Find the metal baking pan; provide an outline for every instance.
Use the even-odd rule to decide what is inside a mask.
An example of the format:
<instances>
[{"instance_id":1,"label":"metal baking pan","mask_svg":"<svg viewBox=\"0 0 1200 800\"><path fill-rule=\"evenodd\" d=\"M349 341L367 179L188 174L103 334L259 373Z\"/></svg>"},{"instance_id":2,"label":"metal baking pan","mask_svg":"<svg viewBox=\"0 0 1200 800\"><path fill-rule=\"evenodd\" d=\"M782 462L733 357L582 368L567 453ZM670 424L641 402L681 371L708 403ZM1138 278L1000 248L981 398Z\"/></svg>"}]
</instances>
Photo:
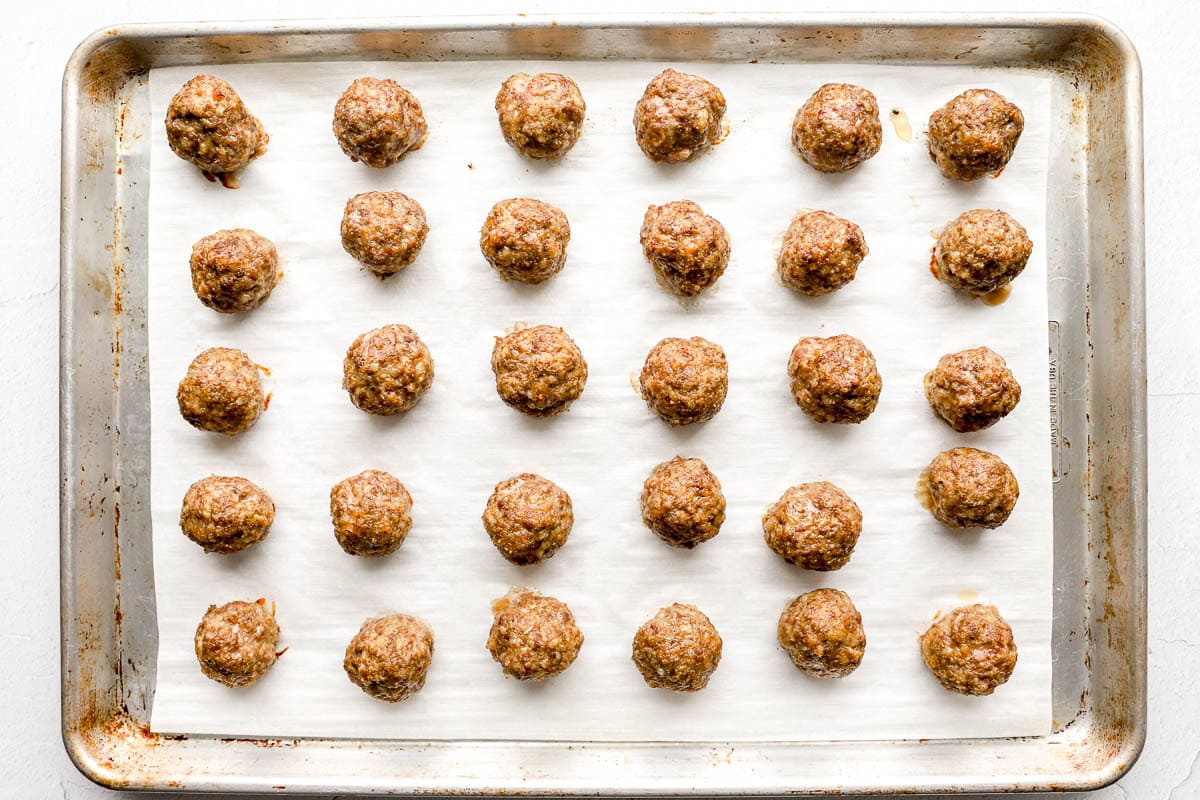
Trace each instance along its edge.
<instances>
[{"instance_id":1,"label":"metal baking pan","mask_svg":"<svg viewBox=\"0 0 1200 800\"><path fill-rule=\"evenodd\" d=\"M151 789L439 794L765 795L1083 790L1109 784L1133 766L1146 731L1146 424L1141 75L1134 47L1112 24L1089 17L762 15L439 18L122 26L97 33L79 45L64 76L61 247L61 576L63 734L68 753L83 774L106 786ZM149 509L149 405L146 318L149 137L160 129L149 116L148 72L152 67L264 61L494 59L502 58L796 61L984 65L1043 71L1053 78L1048 212L1049 322L1054 500L1053 733L1025 738L854 742L676 743L293 740L160 736L148 728L155 687L157 636Z\"/></svg>"}]
</instances>

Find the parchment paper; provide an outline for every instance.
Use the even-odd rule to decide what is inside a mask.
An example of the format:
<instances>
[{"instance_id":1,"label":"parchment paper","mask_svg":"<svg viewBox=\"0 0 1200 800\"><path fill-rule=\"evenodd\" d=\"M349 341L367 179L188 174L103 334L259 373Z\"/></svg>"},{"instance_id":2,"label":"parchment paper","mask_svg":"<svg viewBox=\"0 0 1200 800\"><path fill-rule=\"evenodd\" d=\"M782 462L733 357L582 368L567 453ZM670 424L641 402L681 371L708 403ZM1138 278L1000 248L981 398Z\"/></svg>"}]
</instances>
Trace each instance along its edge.
<instances>
[{"instance_id":1,"label":"parchment paper","mask_svg":"<svg viewBox=\"0 0 1200 800\"><path fill-rule=\"evenodd\" d=\"M161 123L169 99L195 68L163 68L152 72L150 348L154 552L160 643L153 730L228 735L615 740L764 740L978 737L1045 733L1051 725L1052 538L1048 422L1045 233L1048 81L1007 70L819 65L672 64L714 80L727 95L730 135L714 152L685 165L654 166L636 149L630 117L646 82L666 63L275 63L205 68L231 82L272 135L268 154L248 167L236 192L211 183L168 150ZM993 308L945 289L927 271L933 231L967 208L1006 208L1026 225L1036 249L1009 302ZM591 367L586 392L567 414L550 420L527 419L499 402L488 362L494 337L518 321L564 325ZM922 133L931 110L974 85L995 88L1024 109L1026 130L1003 177L967 185L943 180L926 153ZM976 598L997 604L1014 629L1021 656L1013 678L988 699L945 692L921 664L916 640L935 614ZM537 686L506 680L485 649L491 602L513 585L528 585L569 602L587 639L568 672ZM760 515L790 485L821 478L840 484L864 510L864 531L849 566L827 575L802 571L783 562L762 543ZM790 399L785 368L790 349L801 335L845 333L860 336L876 355L884 386L878 411L859 426L815 425ZM686 305L659 289L639 249L638 230L647 204L690 197L723 222L732 236L732 263L713 291ZM1013 467L1023 491L1010 521L995 532L952 533L938 525L913 497L919 472L937 452L962 443L996 451ZM667 335L708 337L724 346L731 366L728 402L713 422L672 431L649 412L630 384L651 345ZM413 412L389 420L358 412L340 387L344 350L359 332L390 322L409 323L423 336L437 362L434 387ZM790 122L797 106L824 81L863 83L880 98L886 138L879 155L846 176L818 175L789 150ZM389 170L373 171L343 156L330 130L333 104L351 80L364 74L395 78L419 97L431 128L426 146ZM561 164L524 161L501 140L493 108L495 91L510 72L557 69L575 76L589 106L584 136ZM577 522L567 546L543 566L513 568L495 552L479 519L495 482L526 469L558 481L573 497ZM567 269L546 286L502 284L478 253L478 229L493 201L525 194L563 207L573 227ZM215 345L239 347L269 369L270 407L252 431L233 439L194 430L178 415L174 389L194 354ZM265 306L245 316L223 317L203 307L191 292L188 263L191 243L218 228L251 227L277 243L286 275ZM777 616L793 596L823 585L847 590L862 613L869 643L861 669L842 681L815 681L796 670L775 642ZM425 690L400 706L373 701L346 679L341 664L345 646L365 618L394 610L420 615L435 631L436 654ZM724 637L724 658L707 691L685 697L647 688L629 659L633 632L658 609L674 601L696 603ZM1025 390L1018 409L989 432L958 435L930 414L920 380L942 354L983 343L1004 354ZM262 597L275 601L286 653L258 686L232 691L202 677L193 652L194 629L209 604ZM723 483L729 514L719 537L691 552L674 551L639 522L640 485L652 466L677 454L703 457ZM782 233L799 208L827 208L861 224L871 251L853 284L820 300L796 296L778 283L773 265ZM279 511L268 539L236 556L206 555L178 531L179 505L189 483L211 473L244 475L270 491ZM338 230L345 199L368 189L401 189L424 204L432 231L416 263L382 283L342 252ZM414 529L398 554L377 560L345 556L334 540L328 514L329 487L365 467L390 470L414 496ZM902 142L887 119L893 106L910 116L915 139Z\"/></svg>"}]
</instances>

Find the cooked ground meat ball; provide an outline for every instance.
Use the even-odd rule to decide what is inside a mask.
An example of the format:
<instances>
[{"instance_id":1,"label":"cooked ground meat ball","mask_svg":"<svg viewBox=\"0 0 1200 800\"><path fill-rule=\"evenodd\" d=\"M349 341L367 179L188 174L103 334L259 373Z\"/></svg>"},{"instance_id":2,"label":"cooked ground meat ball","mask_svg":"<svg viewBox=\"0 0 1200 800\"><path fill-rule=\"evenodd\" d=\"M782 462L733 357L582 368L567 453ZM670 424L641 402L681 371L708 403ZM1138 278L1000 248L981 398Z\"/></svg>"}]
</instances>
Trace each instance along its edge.
<instances>
[{"instance_id":1,"label":"cooked ground meat ball","mask_svg":"<svg viewBox=\"0 0 1200 800\"><path fill-rule=\"evenodd\" d=\"M195 357L178 386L177 399L180 413L188 423L201 430L234 435L249 429L257 420L264 408L264 395L258 366L244 352L234 349L217 347L207 349Z\"/></svg>"},{"instance_id":2,"label":"cooked ground meat ball","mask_svg":"<svg viewBox=\"0 0 1200 800\"><path fill-rule=\"evenodd\" d=\"M640 375L641 394L647 404L659 417L674 427L710 420L719 412L726 398L728 386L728 367L724 351L719 345L699 337L687 338L665 338L655 345L647 356Z\"/></svg>"},{"instance_id":3,"label":"cooked ground meat ball","mask_svg":"<svg viewBox=\"0 0 1200 800\"><path fill-rule=\"evenodd\" d=\"M695 297L715 283L727 268L730 256L730 238L724 226L717 219L704 214L700 206L684 199L659 206L651 205L646 211L640 233L640 240L644 253L660 280L673 293L686 297Z\"/></svg>"},{"instance_id":4,"label":"cooked ground meat ball","mask_svg":"<svg viewBox=\"0 0 1200 800\"><path fill-rule=\"evenodd\" d=\"M172 99L168 107L165 120L168 143L174 153L210 175L223 175L240 169L265 152L269 138L260 121L250 113L240 97L228 83L217 77L200 74L188 81Z\"/></svg>"},{"instance_id":5,"label":"cooked ground meat ball","mask_svg":"<svg viewBox=\"0 0 1200 800\"><path fill-rule=\"evenodd\" d=\"M769 547L789 563L811 570L828 571L839 569L848 562L862 530L862 514L860 508L843 490L830 482L812 482L790 487L762 518L764 538Z\"/></svg>"},{"instance_id":6,"label":"cooked ground meat ball","mask_svg":"<svg viewBox=\"0 0 1200 800\"><path fill-rule=\"evenodd\" d=\"M1031 254L1033 246L1024 227L1011 216L1003 211L978 209L965 212L945 226L936 243L933 252L932 268L937 279L953 288L977 296L983 296L1008 284L1023 271Z\"/></svg>"},{"instance_id":7,"label":"cooked ground meat ball","mask_svg":"<svg viewBox=\"0 0 1200 800\"><path fill-rule=\"evenodd\" d=\"M825 295L842 287L855 278L858 266L869 252L862 229L857 224L826 211L802 211L794 217L784 237L777 264L780 277L784 284L795 291L811 296Z\"/></svg>"},{"instance_id":8,"label":"cooked ground meat ball","mask_svg":"<svg viewBox=\"0 0 1200 800\"><path fill-rule=\"evenodd\" d=\"M935 368L924 376L925 395L935 414L959 432L977 431L990 427L1013 410L1021 399L1021 387L1001 356L986 347L978 347L942 356Z\"/></svg>"},{"instance_id":9,"label":"cooked ground meat ball","mask_svg":"<svg viewBox=\"0 0 1200 800\"><path fill-rule=\"evenodd\" d=\"M995 454L973 448L959 447L939 453L922 474L918 486L918 490L936 519L953 529L974 528L997 528L1009 518L1019 496L1018 482L1007 464Z\"/></svg>"},{"instance_id":10,"label":"cooked ground meat ball","mask_svg":"<svg viewBox=\"0 0 1200 800\"><path fill-rule=\"evenodd\" d=\"M1011 158L1023 129L1024 119L1021 110L998 93L987 89L973 89L962 93L934 112L929 118L928 145L930 155L946 178L969 181L1000 172Z\"/></svg>"},{"instance_id":11,"label":"cooked ground meat ball","mask_svg":"<svg viewBox=\"0 0 1200 800\"><path fill-rule=\"evenodd\" d=\"M505 141L524 156L537 159L558 158L566 154L580 138L585 115L586 107L578 86L570 77L557 73L515 73L504 82L496 97L495 108L498 114L500 128Z\"/></svg>"},{"instance_id":12,"label":"cooked ground meat ball","mask_svg":"<svg viewBox=\"0 0 1200 800\"><path fill-rule=\"evenodd\" d=\"M343 386L354 405L365 412L377 415L392 415L410 410L431 387L434 377L434 363L428 349L414 330L403 324L389 324L362 334L351 344L345 357Z\"/></svg>"},{"instance_id":13,"label":"cooked ground meat ball","mask_svg":"<svg viewBox=\"0 0 1200 800\"><path fill-rule=\"evenodd\" d=\"M791 391L796 403L816 422L859 423L867 419L877 406L882 385L873 355L859 339L842 333L829 338L809 337L801 339L793 349L788 362L788 374L791 380Z\"/></svg>"},{"instance_id":14,"label":"cooked ground meat ball","mask_svg":"<svg viewBox=\"0 0 1200 800\"><path fill-rule=\"evenodd\" d=\"M214 475L197 481L190 486L183 499L179 524L185 536L208 552L229 553L239 552L257 543L266 537L274 520L275 504L266 491L245 478Z\"/></svg>"},{"instance_id":15,"label":"cooked ground meat ball","mask_svg":"<svg viewBox=\"0 0 1200 800\"><path fill-rule=\"evenodd\" d=\"M717 535L725 519L726 503L719 481L702 459L677 457L657 465L645 481L641 501L642 518L645 525L658 536L672 546L691 549Z\"/></svg>"},{"instance_id":16,"label":"cooked ground meat ball","mask_svg":"<svg viewBox=\"0 0 1200 800\"><path fill-rule=\"evenodd\" d=\"M539 200L527 198L515 198L500 201L493 206L486 219L480 233L480 249L487 261L504 280L514 280L530 284L542 283L562 271L566 260L566 249L570 239L570 228L566 215L554 206Z\"/></svg>"},{"instance_id":17,"label":"cooked ground meat ball","mask_svg":"<svg viewBox=\"0 0 1200 800\"><path fill-rule=\"evenodd\" d=\"M409 698L423 687L433 657L434 643L432 632L426 624L415 617L403 614L395 614L367 620L346 647L343 666L350 680L369 695L377 699L395 703Z\"/></svg>"},{"instance_id":18,"label":"cooked ground meat ball","mask_svg":"<svg viewBox=\"0 0 1200 800\"><path fill-rule=\"evenodd\" d=\"M583 392L588 376L587 364L575 342L561 328L539 325L514 331L496 340L491 359L498 394L507 405L527 415L538 417L553 416L565 411Z\"/></svg>"},{"instance_id":19,"label":"cooked ground meat ball","mask_svg":"<svg viewBox=\"0 0 1200 800\"><path fill-rule=\"evenodd\" d=\"M574 523L573 509L569 494L552 482L536 474L524 473L498 483L488 501L482 517L484 527L496 548L511 563L519 565L537 564L553 556L566 542Z\"/></svg>"},{"instance_id":20,"label":"cooked ground meat ball","mask_svg":"<svg viewBox=\"0 0 1200 800\"><path fill-rule=\"evenodd\" d=\"M661 609L638 629L633 640L632 659L646 682L652 688L661 688L681 692L695 692L705 688L720 662L722 651L722 639L708 617L693 605L676 603Z\"/></svg>"},{"instance_id":21,"label":"cooked ground meat ball","mask_svg":"<svg viewBox=\"0 0 1200 800\"><path fill-rule=\"evenodd\" d=\"M369 167L382 168L395 164L409 152L420 148L424 142L428 132L421 105L413 95L393 80L364 77L354 81L340 97L335 107L333 122L333 131L344 153L354 161L361 161Z\"/></svg>"},{"instance_id":22,"label":"cooked ground meat ball","mask_svg":"<svg viewBox=\"0 0 1200 800\"><path fill-rule=\"evenodd\" d=\"M376 275L386 277L398 272L413 262L425 242L429 229L424 211L418 202L405 194L393 191L372 191L355 195L346 202L340 230L342 245L345 251Z\"/></svg>"},{"instance_id":23,"label":"cooked ground meat ball","mask_svg":"<svg viewBox=\"0 0 1200 800\"><path fill-rule=\"evenodd\" d=\"M929 670L946 689L966 695L989 695L1009 679L1016 665L1018 654L1011 628L994 605L975 604L957 608L936 620L920 638L922 657Z\"/></svg>"},{"instance_id":24,"label":"cooked ground meat ball","mask_svg":"<svg viewBox=\"0 0 1200 800\"><path fill-rule=\"evenodd\" d=\"M249 686L262 678L277 660L276 647L280 629L265 601L260 599L256 602L234 601L220 606L210 605L198 626L194 639L195 652L204 675L229 687Z\"/></svg>"},{"instance_id":25,"label":"cooked ground meat ball","mask_svg":"<svg viewBox=\"0 0 1200 800\"><path fill-rule=\"evenodd\" d=\"M412 525L412 499L404 484L387 472L372 469L344 479L332 487L330 494L330 511L336 538L343 550L350 555L381 556L394 552L402 545Z\"/></svg>"},{"instance_id":26,"label":"cooked ground meat ball","mask_svg":"<svg viewBox=\"0 0 1200 800\"><path fill-rule=\"evenodd\" d=\"M268 298L278 279L278 255L273 242L247 228L218 231L199 240L193 245L190 263L192 286L198 298L204 305L221 313L241 313L257 308Z\"/></svg>"},{"instance_id":27,"label":"cooked ground meat ball","mask_svg":"<svg viewBox=\"0 0 1200 800\"><path fill-rule=\"evenodd\" d=\"M866 639L860 614L848 595L836 589L822 588L800 595L787 606L780 616L777 629L778 641L798 669L817 678L842 678L848 676L861 664L866 646Z\"/></svg>"},{"instance_id":28,"label":"cooked ground meat ball","mask_svg":"<svg viewBox=\"0 0 1200 800\"><path fill-rule=\"evenodd\" d=\"M651 161L675 163L690 159L703 150L718 143L723 138L722 121L726 108L726 102L721 90L705 79L668 68L653 79L636 105L633 119L637 144Z\"/></svg>"},{"instance_id":29,"label":"cooked ground meat ball","mask_svg":"<svg viewBox=\"0 0 1200 800\"><path fill-rule=\"evenodd\" d=\"M804 161L822 173L839 173L849 171L878 153L882 142L882 129L877 101L872 92L859 86L849 84L829 83L820 87L797 111L792 126L792 144Z\"/></svg>"},{"instance_id":30,"label":"cooked ground meat ball","mask_svg":"<svg viewBox=\"0 0 1200 800\"><path fill-rule=\"evenodd\" d=\"M584 639L568 606L559 600L528 589L512 589L503 597L492 603L494 619L488 638L487 648L495 661L500 664L506 676L522 680L543 680L563 672L576 660Z\"/></svg>"}]
</instances>

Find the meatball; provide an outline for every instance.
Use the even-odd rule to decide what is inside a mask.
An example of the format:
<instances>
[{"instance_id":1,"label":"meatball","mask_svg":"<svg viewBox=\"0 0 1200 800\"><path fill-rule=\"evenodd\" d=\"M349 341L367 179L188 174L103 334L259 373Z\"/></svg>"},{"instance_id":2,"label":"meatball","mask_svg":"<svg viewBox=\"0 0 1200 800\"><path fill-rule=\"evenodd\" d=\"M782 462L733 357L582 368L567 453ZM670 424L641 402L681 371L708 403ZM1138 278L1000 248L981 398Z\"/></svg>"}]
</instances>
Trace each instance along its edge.
<instances>
[{"instance_id":1,"label":"meatball","mask_svg":"<svg viewBox=\"0 0 1200 800\"><path fill-rule=\"evenodd\" d=\"M930 155L946 178L967 181L975 180L989 174L998 175L1011 158L1023 129L1024 121L1021 110L998 93L987 89L973 89L962 93L934 112L929 118L928 145Z\"/></svg>"},{"instance_id":2,"label":"meatball","mask_svg":"<svg viewBox=\"0 0 1200 800\"><path fill-rule=\"evenodd\" d=\"M526 565L539 563L551 557L566 543L574 523L573 509L569 494L552 482L536 474L524 473L498 483L488 501L482 517L484 527L496 548L511 564Z\"/></svg>"},{"instance_id":3,"label":"meatball","mask_svg":"<svg viewBox=\"0 0 1200 800\"><path fill-rule=\"evenodd\" d=\"M529 284L538 284L550 279L564 268L566 257L566 248L570 239L570 228L566 215L558 208L542 201L528 198L515 198L498 202L491 209L480 232L480 249L487 261L504 280L514 280Z\"/></svg>"},{"instance_id":4,"label":"meatball","mask_svg":"<svg viewBox=\"0 0 1200 800\"><path fill-rule=\"evenodd\" d=\"M777 629L778 641L799 670L818 678L843 678L853 672L862 662L866 641L861 615L847 594L835 589L822 588L800 595L787 606L780 616Z\"/></svg>"},{"instance_id":5,"label":"meatball","mask_svg":"<svg viewBox=\"0 0 1200 800\"><path fill-rule=\"evenodd\" d=\"M797 404L815 421L847 424L865 421L877 407L882 384L873 355L859 339L842 333L829 338L809 337L801 339L793 349L788 363L791 391Z\"/></svg>"},{"instance_id":6,"label":"meatball","mask_svg":"<svg viewBox=\"0 0 1200 800\"><path fill-rule=\"evenodd\" d=\"M347 646L343 666L350 680L369 695L377 699L395 703L409 698L423 687L433 657L434 643L432 632L426 624L415 617L403 614L394 614L366 620Z\"/></svg>"},{"instance_id":7,"label":"meatball","mask_svg":"<svg viewBox=\"0 0 1200 800\"><path fill-rule=\"evenodd\" d=\"M633 119L637 144L650 161L674 163L689 160L703 150L719 143L723 137L722 122L726 107L725 97L717 87L704 78L667 68L651 81L636 105Z\"/></svg>"},{"instance_id":8,"label":"meatball","mask_svg":"<svg viewBox=\"0 0 1200 800\"><path fill-rule=\"evenodd\" d=\"M418 149L423 145L428 132L421 105L413 95L393 80L364 77L354 81L340 97L335 106L333 122L333 131L344 153L353 161L361 161L369 167L384 168L395 164L409 152Z\"/></svg>"},{"instance_id":9,"label":"meatball","mask_svg":"<svg viewBox=\"0 0 1200 800\"><path fill-rule=\"evenodd\" d=\"M726 503L719 481L702 459L677 457L657 465L644 482L641 505L643 523L655 534L672 546L691 549L717 535L726 517Z\"/></svg>"},{"instance_id":10,"label":"meatball","mask_svg":"<svg viewBox=\"0 0 1200 800\"><path fill-rule=\"evenodd\" d=\"M434 363L428 349L414 330L402 324L389 324L362 334L351 344L345 357L343 386L355 406L368 413L387 416L407 411L414 407L431 386L434 378Z\"/></svg>"},{"instance_id":11,"label":"meatball","mask_svg":"<svg viewBox=\"0 0 1200 800\"><path fill-rule=\"evenodd\" d=\"M268 609L265 600L261 599L256 602L233 601L220 606L210 605L197 628L194 640L195 652L204 675L229 687L249 686L262 678L277 660L276 646L280 630L274 616L273 608Z\"/></svg>"},{"instance_id":12,"label":"meatball","mask_svg":"<svg viewBox=\"0 0 1200 800\"><path fill-rule=\"evenodd\" d=\"M230 477L214 475L194 482L187 491L182 502L179 524L185 536L208 552L233 553L249 548L266 537L274 520L275 504L266 491L243 477Z\"/></svg>"},{"instance_id":13,"label":"meatball","mask_svg":"<svg viewBox=\"0 0 1200 800\"><path fill-rule=\"evenodd\" d=\"M216 176L234 172L265 153L269 138L260 121L250 113L240 97L228 83L217 77L200 74L188 81L172 99L168 107L165 121L168 143L173 152L181 158L192 163L208 175Z\"/></svg>"},{"instance_id":14,"label":"meatball","mask_svg":"<svg viewBox=\"0 0 1200 800\"><path fill-rule=\"evenodd\" d=\"M918 494L935 518L952 529L977 528L997 528L1008 519L1019 496L1019 485L1010 468L1000 457L992 453L974 448L958 447L940 453L923 472L918 483Z\"/></svg>"},{"instance_id":15,"label":"meatball","mask_svg":"<svg viewBox=\"0 0 1200 800\"><path fill-rule=\"evenodd\" d=\"M955 289L977 296L984 296L1007 285L1023 271L1031 254L1033 246L1024 227L1011 216L1003 211L977 209L965 212L947 225L940 234L933 251L932 269L938 280Z\"/></svg>"},{"instance_id":16,"label":"meatball","mask_svg":"<svg viewBox=\"0 0 1200 800\"><path fill-rule=\"evenodd\" d=\"M372 191L355 195L346 202L340 230L342 245L345 251L379 277L386 277L398 272L413 262L425 242L429 229L424 211L417 201L402 193L391 191Z\"/></svg>"},{"instance_id":17,"label":"meatball","mask_svg":"<svg viewBox=\"0 0 1200 800\"><path fill-rule=\"evenodd\" d=\"M645 681L652 688L663 688L679 692L695 692L705 688L720 662L722 651L722 639L708 617L693 605L676 603L661 609L638 629L633 639L632 658Z\"/></svg>"},{"instance_id":18,"label":"meatball","mask_svg":"<svg viewBox=\"0 0 1200 800\"><path fill-rule=\"evenodd\" d=\"M201 352L191 363L177 390L177 399L180 413L188 423L201 430L235 435L249 429L256 421L264 409L264 395L258 366L242 351L229 348L214 347Z\"/></svg>"},{"instance_id":19,"label":"meatball","mask_svg":"<svg viewBox=\"0 0 1200 800\"><path fill-rule=\"evenodd\" d=\"M784 237L777 264L781 281L793 290L809 296L825 295L842 287L854 279L859 265L869 252L862 229L857 224L826 211L802 211L794 217Z\"/></svg>"},{"instance_id":20,"label":"meatball","mask_svg":"<svg viewBox=\"0 0 1200 800\"><path fill-rule=\"evenodd\" d=\"M726 397L728 386L728 368L724 351L719 345L699 337L689 339L665 338L655 345L647 356L640 375L640 388L642 396L651 410L673 427L711 420L721 409Z\"/></svg>"},{"instance_id":21,"label":"meatball","mask_svg":"<svg viewBox=\"0 0 1200 800\"><path fill-rule=\"evenodd\" d=\"M966 695L989 695L1010 677L1016 665L1018 654L1011 628L994 605L975 604L957 608L936 620L920 638L921 653L926 666L946 689Z\"/></svg>"},{"instance_id":22,"label":"meatball","mask_svg":"<svg viewBox=\"0 0 1200 800\"><path fill-rule=\"evenodd\" d=\"M330 494L330 511L336 538L343 550L350 555L381 556L394 552L402 545L412 525L412 499L404 485L391 474L378 470L366 470L341 481L332 487Z\"/></svg>"},{"instance_id":23,"label":"meatball","mask_svg":"<svg viewBox=\"0 0 1200 800\"><path fill-rule=\"evenodd\" d=\"M849 171L878 153L882 142L882 129L877 101L873 93L862 87L849 84L829 83L820 87L797 111L792 126L792 144L802 159L821 173L839 173Z\"/></svg>"},{"instance_id":24,"label":"meatball","mask_svg":"<svg viewBox=\"0 0 1200 800\"><path fill-rule=\"evenodd\" d=\"M568 606L559 600L528 589L513 589L492 604L494 619L487 642L487 648L495 661L500 664L506 676L522 680L543 680L563 672L576 660L584 639Z\"/></svg>"},{"instance_id":25,"label":"meatball","mask_svg":"<svg viewBox=\"0 0 1200 800\"><path fill-rule=\"evenodd\" d=\"M661 282L673 293L686 297L695 297L715 283L727 268L730 256L730 238L724 226L717 219L704 214L700 206L691 201L683 200L647 208L640 232L640 239L644 254Z\"/></svg>"},{"instance_id":26,"label":"meatball","mask_svg":"<svg viewBox=\"0 0 1200 800\"><path fill-rule=\"evenodd\" d=\"M516 74L510 76L503 84L496 97L495 105L502 134L506 142L524 156L537 159L561 158L575 145L581 135L586 107L578 86L571 78L558 73Z\"/></svg>"},{"instance_id":27,"label":"meatball","mask_svg":"<svg viewBox=\"0 0 1200 800\"><path fill-rule=\"evenodd\" d=\"M935 368L924 376L925 395L935 414L959 432L972 432L990 427L1011 412L1021 400L1021 387L1001 356L986 347L978 347L942 356Z\"/></svg>"},{"instance_id":28,"label":"meatball","mask_svg":"<svg viewBox=\"0 0 1200 800\"><path fill-rule=\"evenodd\" d=\"M193 245L190 263L192 286L199 300L206 306L221 313L241 313L257 308L269 297L278 280L278 255L273 242L247 228L220 231L202 238Z\"/></svg>"},{"instance_id":29,"label":"meatball","mask_svg":"<svg viewBox=\"0 0 1200 800\"><path fill-rule=\"evenodd\" d=\"M588 376L587 364L579 348L563 329L545 325L539 325L514 331L496 340L491 359L491 366L496 378L497 393L507 405L525 414L536 417L549 417L565 411L583 392Z\"/></svg>"},{"instance_id":30,"label":"meatball","mask_svg":"<svg viewBox=\"0 0 1200 800\"><path fill-rule=\"evenodd\" d=\"M772 550L789 563L811 570L830 571L839 569L848 562L862 530L862 513L856 503L840 488L829 482L815 482L796 485L786 490L781 497L763 516L762 523L765 541Z\"/></svg>"}]
</instances>

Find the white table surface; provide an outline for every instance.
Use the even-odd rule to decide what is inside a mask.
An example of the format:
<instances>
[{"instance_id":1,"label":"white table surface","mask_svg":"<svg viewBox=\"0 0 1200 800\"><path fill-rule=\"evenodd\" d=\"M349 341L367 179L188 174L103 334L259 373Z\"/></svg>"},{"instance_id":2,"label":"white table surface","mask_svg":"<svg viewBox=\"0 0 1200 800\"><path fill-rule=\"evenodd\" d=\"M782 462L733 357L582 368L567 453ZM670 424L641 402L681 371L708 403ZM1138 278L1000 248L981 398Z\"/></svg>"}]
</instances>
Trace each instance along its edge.
<instances>
[{"instance_id":1,"label":"white table surface","mask_svg":"<svg viewBox=\"0 0 1200 800\"><path fill-rule=\"evenodd\" d=\"M8 256L0 275L0 327L9 343L0 349L0 372L11 389L0 396L6 441L0 451L0 505L9 515L6 549L9 568L0 583L5 623L0 630L0 662L7 671L0 719L0 796L92 798L126 796L95 787L78 773L65 756L59 733L58 602L58 336L59 95L63 67L74 46L93 30L120 22L327 16L339 8L357 17L421 11L423 4L370 0L339 6L313 0L272 1L216 0L195 4L126 0L108 3L77 2L19 3L9 7L0 35L6 113L0 119L6 193L0 204L0 236ZM938 1L904 6L893 1L861 0L852 3L710 0L702 5L651 0L611 0L591 7L609 10L672 10L951 11L1077 11L1104 15L1128 32L1141 54L1145 81L1147 252L1149 324L1150 508L1149 740L1142 758L1122 781L1087 798L1200 799L1200 693L1193 687L1200 637L1190 614L1200 611L1200 595L1193 588L1200 570L1200 547L1194 541L1200 521L1200 492L1189 468L1200 424L1200 324L1195 321L1200 288L1200 231L1196 184L1200 166L1196 137L1200 127L1200 8L1187 0L1143 4L1129 0L1060 1L1057 7L1033 0L1002 4ZM528 0L491 5L481 0L439 0L429 6L443 13L517 12L562 14L589 9L587 0Z\"/></svg>"}]
</instances>

